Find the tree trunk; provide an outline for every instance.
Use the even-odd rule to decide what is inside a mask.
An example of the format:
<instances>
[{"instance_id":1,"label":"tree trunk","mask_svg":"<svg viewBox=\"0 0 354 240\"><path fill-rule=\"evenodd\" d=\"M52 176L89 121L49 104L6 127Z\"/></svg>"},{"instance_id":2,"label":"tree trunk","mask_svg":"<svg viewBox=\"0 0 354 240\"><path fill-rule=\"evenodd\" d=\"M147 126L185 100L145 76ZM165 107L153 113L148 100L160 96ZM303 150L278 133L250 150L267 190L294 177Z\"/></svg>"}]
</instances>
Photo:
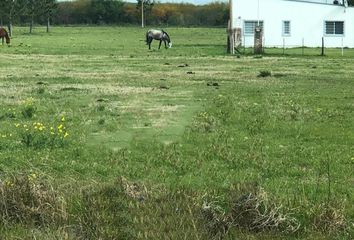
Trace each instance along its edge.
<instances>
[{"instance_id":1,"label":"tree trunk","mask_svg":"<svg viewBox=\"0 0 354 240\"><path fill-rule=\"evenodd\" d=\"M144 0L141 0L141 25L143 29L144 27Z\"/></svg>"},{"instance_id":2,"label":"tree trunk","mask_svg":"<svg viewBox=\"0 0 354 240\"><path fill-rule=\"evenodd\" d=\"M32 34L33 28L34 23L33 16L31 16L30 27L29 33Z\"/></svg>"},{"instance_id":3,"label":"tree trunk","mask_svg":"<svg viewBox=\"0 0 354 240\"><path fill-rule=\"evenodd\" d=\"M12 28L13 30L12 23L12 22L13 21L9 20L8 28L9 36L12 37Z\"/></svg>"},{"instance_id":4,"label":"tree trunk","mask_svg":"<svg viewBox=\"0 0 354 240\"><path fill-rule=\"evenodd\" d=\"M49 33L50 23L50 18L48 15L47 20L47 25L46 32Z\"/></svg>"}]
</instances>

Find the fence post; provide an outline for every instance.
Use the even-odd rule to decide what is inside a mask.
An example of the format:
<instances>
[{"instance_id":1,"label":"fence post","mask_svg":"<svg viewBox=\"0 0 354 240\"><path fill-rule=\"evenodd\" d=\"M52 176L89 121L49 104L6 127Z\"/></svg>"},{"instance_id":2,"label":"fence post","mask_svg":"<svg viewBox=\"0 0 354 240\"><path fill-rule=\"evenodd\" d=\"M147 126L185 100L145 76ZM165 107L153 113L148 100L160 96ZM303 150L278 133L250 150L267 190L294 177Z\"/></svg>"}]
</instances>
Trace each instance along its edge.
<instances>
[{"instance_id":1,"label":"fence post","mask_svg":"<svg viewBox=\"0 0 354 240\"><path fill-rule=\"evenodd\" d=\"M341 51L342 49L342 56L344 56L344 43L343 36L341 40L342 47Z\"/></svg>"},{"instance_id":2,"label":"fence post","mask_svg":"<svg viewBox=\"0 0 354 240\"><path fill-rule=\"evenodd\" d=\"M324 37L322 37L322 45L321 56L324 56Z\"/></svg>"},{"instance_id":3,"label":"fence post","mask_svg":"<svg viewBox=\"0 0 354 240\"><path fill-rule=\"evenodd\" d=\"M285 55L285 38L283 38L283 55Z\"/></svg>"},{"instance_id":4,"label":"fence post","mask_svg":"<svg viewBox=\"0 0 354 240\"><path fill-rule=\"evenodd\" d=\"M302 56L304 56L304 38L302 38Z\"/></svg>"},{"instance_id":5,"label":"fence post","mask_svg":"<svg viewBox=\"0 0 354 240\"><path fill-rule=\"evenodd\" d=\"M254 37L254 54L262 54L263 52L263 31L262 27L259 26L261 25L257 25L255 28Z\"/></svg>"}]
</instances>

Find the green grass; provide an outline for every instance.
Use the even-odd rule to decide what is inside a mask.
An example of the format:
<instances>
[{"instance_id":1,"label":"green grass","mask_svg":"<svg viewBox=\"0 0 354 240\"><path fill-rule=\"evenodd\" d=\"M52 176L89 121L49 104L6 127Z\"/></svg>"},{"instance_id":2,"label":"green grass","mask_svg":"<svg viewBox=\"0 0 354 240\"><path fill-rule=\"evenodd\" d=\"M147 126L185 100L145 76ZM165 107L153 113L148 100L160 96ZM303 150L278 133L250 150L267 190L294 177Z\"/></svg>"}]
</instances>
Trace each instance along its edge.
<instances>
[{"instance_id":1,"label":"green grass","mask_svg":"<svg viewBox=\"0 0 354 240\"><path fill-rule=\"evenodd\" d=\"M222 235L227 239L234 239L239 236L243 239L351 239L353 232L354 170L353 58L352 49L347 49L343 59L335 48L327 50L325 57L319 57L316 49L306 49L307 56L302 57L295 51L285 58L280 50L268 49L262 59L246 55L239 58L225 54L225 29L193 28L166 28L173 42L173 48L157 50L158 43L153 41L153 48L150 52L144 42L145 30L137 28L107 27L54 27L49 35L38 27L33 35L29 35L26 28L15 28L11 47L0 46L0 181L0 202L36 202L55 207L58 202L51 200L46 204L40 196L52 192L66 203L61 221L48 221L47 215L8 209L1 212L0 236L5 239L32 237L38 239L214 239ZM286 221L295 218L301 227L295 233L290 233L279 227L266 227L256 230L249 228L241 222L231 221L236 202L252 191L265 209L278 209L276 214L284 214ZM7 194L16 192L15 176L33 176L39 176L28 183L28 201L19 195ZM203 210L203 203L212 203L211 213ZM223 234L223 223L228 226L228 231ZM262 72L270 72L264 77L257 77ZM42 185L41 191L31 191ZM53 207L53 213L60 214ZM18 218L8 218L14 214Z\"/></svg>"}]
</instances>

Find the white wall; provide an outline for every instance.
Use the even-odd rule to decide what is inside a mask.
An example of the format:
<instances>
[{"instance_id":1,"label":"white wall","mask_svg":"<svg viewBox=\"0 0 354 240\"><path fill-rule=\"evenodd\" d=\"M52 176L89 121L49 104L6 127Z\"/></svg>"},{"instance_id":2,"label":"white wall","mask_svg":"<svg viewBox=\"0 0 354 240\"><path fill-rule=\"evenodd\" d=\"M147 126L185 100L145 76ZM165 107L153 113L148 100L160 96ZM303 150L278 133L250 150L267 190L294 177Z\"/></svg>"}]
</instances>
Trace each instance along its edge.
<instances>
[{"instance_id":1,"label":"white wall","mask_svg":"<svg viewBox=\"0 0 354 240\"><path fill-rule=\"evenodd\" d=\"M264 45L268 47L276 46L282 48L284 40L287 47L296 47L302 45L302 38L306 47L320 47L322 43L322 37L325 37L325 47L342 47L342 40L345 47L354 47L354 8L350 7L346 8L340 6L329 4L310 3L306 2L286 0L233 0L233 4L232 8L233 14L233 26L242 25L244 20L258 20L257 7L259 1L259 20L264 20ZM344 36L325 36L324 21L344 21ZM284 37L282 34L282 20L289 20L291 23L291 35ZM246 46L253 46L254 36L244 36L243 41Z\"/></svg>"}]
</instances>

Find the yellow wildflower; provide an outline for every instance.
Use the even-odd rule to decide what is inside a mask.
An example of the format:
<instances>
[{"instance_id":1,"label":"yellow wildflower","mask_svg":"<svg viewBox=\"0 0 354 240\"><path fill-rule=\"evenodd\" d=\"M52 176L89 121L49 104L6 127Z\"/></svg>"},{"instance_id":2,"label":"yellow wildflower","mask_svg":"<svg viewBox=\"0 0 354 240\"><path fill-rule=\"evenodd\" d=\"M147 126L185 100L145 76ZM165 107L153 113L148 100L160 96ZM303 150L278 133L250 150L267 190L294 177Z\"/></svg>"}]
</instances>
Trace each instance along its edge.
<instances>
[{"instance_id":1,"label":"yellow wildflower","mask_svg":"<svg viewBox=\"0 0 354 240\"><path fill-rule=\"evenodd\" d=\"M64 122L65 121L65 117L63 116L62 115L61 121Z\"/></svg>"},{"instance_id":2,"label":"yellow wildflower","mask_svg":"<svg viewBox=\"0 0 354 240\"><path fill-rule=\"evenodd\" d=\"M6 186L9 187L13 187L14 186L14 182L13 184L10 180L6 180L5 183Z\"/></svg>"},{"instance_id":3,"label":"yellow wildflower","mask_svg":"<svg viewBox=\"0 0 354 240\"><path fill-rule=\"evenodd\" d=\"M58 129L62 129L63 127L63 125L61 123L58 127Z\"/></svg>"},{"instance_id":4,"label":"yellow wildflower","mask_svg":"<svg viewBox=\"0 0 354 240\"><path fill-rule=\"evenodd\" d=\"M69 133L67 132L65 132L64 137L65 138L69 136Z\"/></svg>"},{"instance_id":5,"label":"yellow wildflower","mask_svg":"<svg viewBox=\"0 0 354 240\"><path fill-rule=\"evenodd\" d=\"M18 124L15 124L16 129L17 128L21 125L17 123Z\"/></svg>"},{"instance_id":6,"label":"yellow wildflower","mask_svg":"<svg viewBox=\"0 0 354 240\"><path fill-rule=\"evenodd\" d=\"M33 180L37 178L37 175L35 173L31 173L28 177L29 177L29 179Z\"/></svg>"}]
</instances>

